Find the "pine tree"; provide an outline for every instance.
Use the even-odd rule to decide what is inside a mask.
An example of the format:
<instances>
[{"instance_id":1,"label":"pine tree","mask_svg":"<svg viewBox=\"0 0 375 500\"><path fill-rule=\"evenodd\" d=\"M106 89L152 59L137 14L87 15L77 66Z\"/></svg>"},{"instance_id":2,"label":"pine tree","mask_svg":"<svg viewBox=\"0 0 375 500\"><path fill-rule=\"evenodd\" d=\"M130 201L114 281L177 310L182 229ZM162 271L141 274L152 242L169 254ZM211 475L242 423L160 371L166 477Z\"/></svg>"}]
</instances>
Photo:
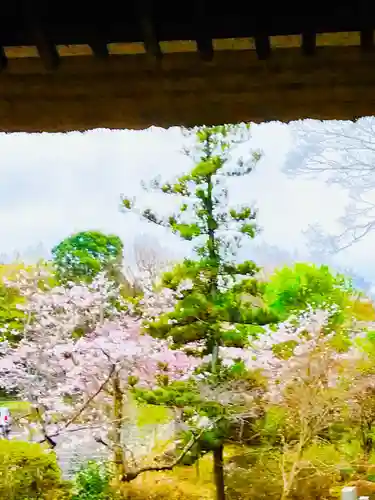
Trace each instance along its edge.
<instances>
[{"instance_id":1,"label":"pine tree","mask_svg":"<svg viewBox=\"0 0 375 500\"><path fill-rule=\"evenodd\" d=\"M228 191L225 184L229 179L249 175L260 158L260 152L252 152L248 161L233 158L237 147L249 138L249 127L245 125L226 125L214 127L200 127L193 130L195 144L187 153L196 165L190 172L169 183L162 183L157 179L150 184L152 188L181 199L179 210L168 218L161 217L149 209L139 210L132 199L122 198L124 210L135 212L148 221L168 228L183 239L195 242L195 258L187 258L164 276L162 285L176 291L182 284L188 282L181 293L173 311L161 315L146 325L148 333L155 337L172 339L173 346L177 348L185 347L191 354L209 356L210 362L204 371L209 373L210 384L214 387L229 374L221 362L220 349L226 346L244 347L248 341L249 336L259 330L259 325L267 324L275 319L263 304L261 298L263 286L257 279L258 268L253 261L236 262L236 254L244 238L253 238L256 233L256 212L249 206L229 207ZM205 436L205 442L211 436L211 448L214 460L214 476L218 500L225 500L223 454L226 426L222 423ZM185 397L175 390L180 399L179 405L198 404L198 400L191 395ZM211 417L218 416L218 409L206 408L201 413ZM232 370L232 378L244 370L239 362ZM172 400L170 394L164 398L166 404ZM154 394L149 402L155 402Z\"/></svg>"}]
</instances>

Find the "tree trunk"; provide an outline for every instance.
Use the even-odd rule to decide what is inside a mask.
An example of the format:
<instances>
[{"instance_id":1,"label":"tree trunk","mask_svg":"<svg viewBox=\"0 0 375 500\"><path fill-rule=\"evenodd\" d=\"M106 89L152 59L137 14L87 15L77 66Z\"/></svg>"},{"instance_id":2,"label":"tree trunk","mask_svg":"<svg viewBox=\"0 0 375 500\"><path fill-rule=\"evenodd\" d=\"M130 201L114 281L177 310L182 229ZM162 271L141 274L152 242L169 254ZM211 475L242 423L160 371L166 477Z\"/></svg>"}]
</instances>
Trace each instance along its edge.
<instances>
[{"instance_id":1,"label":"tree trunk","mask_svg":"<svg viewBox=\"0 0 375 500\"><path fill-rule=\"evenodd\" d=\"M299 471L299 467L301 463L305 447L309 442L301 439L298 446L297 452L297 456L290 470L289 474L287 475L283 464L282 472L283 478L283 491L280 500L287 500L290 496L293 487L295 483L296 477ZM284 448L284 455L286 450Z\"/></svg>"},{"instance_id":2,"label":"tree trunk","mask_svg":"<svg viewBox=\"0 0 375 500\"><path fill-rule=\"evenodd\" d=\"M118 375L115 375L113 383L113 416L114 420L113 427L114 458L116 470L116 474L120 477L125 475L124 459L123 455L122 440L123 412L124 402L123 393L121 389L119 380Z\"/></svg>"},{"instance_id":3,"label":"tree trunk","mask_svg":"<svg viewBox=\"0 0 375 500\"><path fill-rule=\"evenodd\" d=\"M213 450L213 472L216 491L216 500L226 500L225 490L224 475L223 456L224 452L224 447L225 446L221 445Z\"/></svg>"},{"instance_id":4,"label":"tree trunk","mask_svg":"<svg viewBox=\"0 0 375 500\"><path fill-rule=\"evenodd\" d=\"M214 214L214 202L212 173L207 176L207 197L205 203L205 207L207 211L208 218L207 222L208 236L208 250L212 268L210 270L215 272L211 275L211 298L213 305L218 291L218 272L220 261L220 257L217 250L217 240L215 232L217 225ZM213 473L216 492L216 500L225 500L226 496L225 494L224 471L223 463L224 445L223 444L213 449ZM217 333L214 328L211 332L213 341L211 353L212 357L211 364L211 368L212 374L216 374L219 360L219 348L222 340L217 338ZM207 160L212 156L209 140L208 138L205 148L205 156Z\"/></svg>"},{"instance_id":5,"label":"tree trunk","mask_svg":"<svg viewBox=\"0 0 375 500\"><path fill-rule=\"evenodd\" d=\"M363 424L361 430L361 443L364 455L365 458L368 459L372 451L373 447L373 441L371 435L372 425L370 424Z\"/></svg>"},{"instance_id":6,"label":"tree trunk","mask_svg":"<svg viewBox=\"0 0 375 500\"><path fill-rule=\"evenodd\" d=\"M373 447L373 442L371 437L369 436L367 436L367 437L364 444L364 454L367 459L370 457Z\"/></svg>"}]
</instances>

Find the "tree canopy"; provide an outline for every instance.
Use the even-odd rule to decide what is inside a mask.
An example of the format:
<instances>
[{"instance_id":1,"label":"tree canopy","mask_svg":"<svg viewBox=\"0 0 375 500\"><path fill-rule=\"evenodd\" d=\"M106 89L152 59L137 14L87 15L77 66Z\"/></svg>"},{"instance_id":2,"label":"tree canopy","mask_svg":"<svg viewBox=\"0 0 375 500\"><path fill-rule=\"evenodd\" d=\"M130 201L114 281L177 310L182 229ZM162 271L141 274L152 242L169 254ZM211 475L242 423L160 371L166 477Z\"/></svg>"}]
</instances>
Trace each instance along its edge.
<instances>
[{"instance_id":1,"label":"tree canopy","mask_svg":"<svg viewBox=\"0 0 375 500\"><path fill-rule=\"evenodd\" d=\"M88 282L92 281L100 272L105 271L112 273L117 273L122 262L123 244L120 238L115 235L107 235L98 231L82 231L66 238L52 249L53 260L56 270L57 278L62 282L75 282L79 281Z\"/></svg>"},{"instance_id":2,"label":"tree canopy","mask_svg":"<svg viewBox=\"0 0 375 500\"><path fill-rule=\"evenodd\" d=\"M297 263L292 266L285 266L276 270L265 283L264 298L269 307L281 320L285 319L293 313L305 310L309 307L318 308L336 307L336 312L332 318L337 325L345 323L345 318L354 315L357 319L369 321L375 319L374 308L370 300L365 297L364 293L354 287L351 279L330 269L327 265L318 265L310 263Z\"/></svg>"},{"instance_id":3,"label":"tree canopy","mask_svg":"<svg viewBox=\"0 0 375 500\"><path fill-rule=\"evenodd\" d=\"M0 337L13 341L17 341L21 336L26 322L25 313L21 306L24 305L27 298L21 294L17 286L12 286L12 282L19 280L20 275L29 276L33 276L35 280L35 286L42 289L46 283L45 272L51 268L50 264L41 262L35 265L26 265L22 263L6 264L0 265ZM53 285L55 281L54 277L49 274L48 285Z\"/></svg>"}]
</instances>

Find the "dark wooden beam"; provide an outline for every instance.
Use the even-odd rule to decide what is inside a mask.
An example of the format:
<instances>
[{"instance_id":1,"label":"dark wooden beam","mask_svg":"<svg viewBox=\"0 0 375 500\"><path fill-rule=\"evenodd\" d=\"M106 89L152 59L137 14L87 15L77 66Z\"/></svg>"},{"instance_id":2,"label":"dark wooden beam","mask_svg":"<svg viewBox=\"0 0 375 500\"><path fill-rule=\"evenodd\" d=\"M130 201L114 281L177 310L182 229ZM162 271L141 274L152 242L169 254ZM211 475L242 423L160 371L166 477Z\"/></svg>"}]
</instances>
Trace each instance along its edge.
<instances>
[{"instance_id":1,"label":"dark wooden beam","mask_svg":"<svg viewBox=\"0 0 375 500\"><path fill-rule=\"evenodd\" d=\"M302 33L302 42L301 47L303 54L307 56L311 56L315 54L316 50L316 34L312 32L304 32L306 33Z\"/></svg>"},{"instance_id":2,"label":"dark wooden beam","mask_svg":"<svg viewBox=\"0 0 375 500\"><path fill-rule=\"evenodd\" d=\"M373 2L370 0L357 0L357 7L359 15L359 26L361 27L360 36L360 47L363 52L372 52L374 48L374 35L373 12Z\"/></svg>"},{"instance_id":3,"label":"dark wooden beam","mask_svg":"<svg viewBox=\"0 0 375 500\"><path fill-rule=\"evenodd\" d=\"M360 43L361 49L365 52L371 52L374 48L374 33L373 29L367 28L369 29L362 30L360 33Z\"/></svg>"},{"instance_id":4,"label":"dark wooden beam","mask_svg":"<svg viewBox=\"0 0 375 500\"><path fill-rule=\"evenodd\" d=\"M44 65L47 70L53 70L58 67L60 60L59 54L55 44L51 41L47 35L42 22L43 7L43 3L23 1L23 12L26 24L29 29L38 51L40 57Z\"/></svg>"},{"instance_id":5,"label":"dark wooden beam","mask_svg":"<svg viewBox=\"0 0 375 500\"><path fill-rule=\"evenodd\" d=\"M58 67L60 62L60 58L56 47L47 37L41 27L35 26L34 30L34 34L36 46L40 57L46 69L50 70L54 70Z\"/></svg>"},{"instance_id":6,"label":"dark wooden beam","mask_svg":"<svg viewBox=\"0 0 375 500\"><path fill-rule=\"evenodd\" d=\"M197 49L198 51L201 59L204 61L208 62L212 60L214 56L214 51L212 39L207 37L199 37L196 39Z\"/></svg>"},{"instance_id":7,"label":"dark wooden beam","mask_svg":"<svg viewBox=\"0 0 375 500\"><path fill-rule=\"evenodd\" d=\"M108 27L107 23L95 22L97 23L92 23L89 27L89 34L87 42L94 56L98 59L105 59L109 57L109 53L107 44L108 42ZM100 13L95 8L95 12L98 16L100 20Z\"/></svg>"},{"instance_id":8,"label":"dark wooden beam","mask_svg":"<svg viewBox=\"0 0 375 500\"><path fill-rule=\"evenodd\" d=\"M271 53L271 47L270 40L269 36L265 35L256 35L254 38L255 44L255 48L257 55L258 59L263 60L267 59L270 57Z\"/></svg>"},{"instance_id":9,"label":"dark wooden beam","mask_svg":"<svg viewBox=\"0 0 375 500\"><path fill-rule=\"evenodd\" d=\"M212 37L210 34L210 26L209 17L207 14L207 8L205 0L195 0L194 5L195 38L198 52L200 59L207 62L212 61L214 54L214 50Z\"/></svg>"},{"instance_id":10,"label":"dark wooden beam","mask_svg":"<svg viewBox=\"0 0 375 500\"><path fill-rule=\"evenodd\" d=\"M144 13L141 17L140 21L144 45L147 54L151 56L156 59L161 59L163 55L160 46L156 33L155 25L151 17Z\"/></svg>"},{"instance_id":11,"label":"dark wooden beam","mask_svg":"<svg viewBox=\"0 0 375 500\"><path fill-rule=\"evenodd\" d=\"M8 60L5 53L4 48L3 46L0 46L0 72L6 69L6 68L8 64Z\"/></svg>"},{"instance_id":12,"label":"dark wooden beam","mask_svg":"<svg viewBox=\"0 0 375 500\"><path fill-rule=\"evenodd\" d=\"M137 15L139 19L140 26L145 50L148 55L157 60L161 59L163 55L160 46L157 34L157 30L155 24L153 16L153 0L137 0L135 3Z\"/></svg>"},{"instance_id":13,"label":"dark wooden beam","mask_svg":"<svg viewBox=\"0 0 375 500\"><path fill-rule=\"evenodd\" d=\"M108 58L109 54L108 48L106 42L98 38L90 42L89 45L94 55L99 59L104 59Z\"/></svg>"}]
</instances>

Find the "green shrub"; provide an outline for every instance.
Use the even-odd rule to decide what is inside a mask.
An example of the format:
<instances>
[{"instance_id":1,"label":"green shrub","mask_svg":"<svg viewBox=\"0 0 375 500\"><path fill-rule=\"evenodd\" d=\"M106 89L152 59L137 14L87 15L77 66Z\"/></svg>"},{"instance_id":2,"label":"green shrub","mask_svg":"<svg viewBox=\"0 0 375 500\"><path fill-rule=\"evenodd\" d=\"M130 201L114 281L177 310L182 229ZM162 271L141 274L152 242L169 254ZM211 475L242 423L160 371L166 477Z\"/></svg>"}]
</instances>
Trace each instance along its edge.
<instances>
[{"instance_id":1,"label":"green shrub","mask_svg":"<svg viewBox=\"0 0 375 500\"><path fill-rule=\"evenodd\" d=\"M68 498L67 486L61 479L61 473L57 463L55 454L46 450L38 444L33 444L20 441L14 441L0 440L0 498L8 500L39 500L43 499L54 500L58 500Z\"/></svg>"},{"instance_id":2,"label":"green shrub","mask_svg":"<svg viewBox=\"0 0 375 500\"><path fill-rule=\"evenodd\" d=\"M71 500L109 500L113 498L113 493L111 492L110 481L111 477L108 468L104 465L100 463L90 461L81 468L76 474L74 478L74 492Z\"/></svg>"}]
</instances>

